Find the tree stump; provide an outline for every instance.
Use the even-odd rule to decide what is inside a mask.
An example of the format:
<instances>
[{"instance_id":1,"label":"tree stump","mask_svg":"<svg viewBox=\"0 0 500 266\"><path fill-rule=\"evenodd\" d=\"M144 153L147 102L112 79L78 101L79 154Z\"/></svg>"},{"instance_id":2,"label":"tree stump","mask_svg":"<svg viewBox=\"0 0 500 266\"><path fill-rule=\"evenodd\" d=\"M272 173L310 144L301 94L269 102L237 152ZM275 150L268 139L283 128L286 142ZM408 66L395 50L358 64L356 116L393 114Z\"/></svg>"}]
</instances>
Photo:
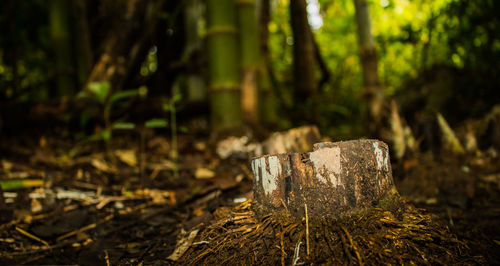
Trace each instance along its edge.
<instances>
[{"instance_id":1,"label":"tree stump","mask_svg":"<svg viewBox=\"0 0 500 266\"><path fill-rule=\"evenodd\" d=\"M325 142L315 144L312 152L300 153L290 153L260 156L252 160L252 168L254 175L254 196L260 207L259 213L264 214L278 210L284 210L299 218L304 217L306 209L311 219L330 217L335 218L352 214L358 211L375 206L388 200L392 200L399 197L393 180L388 147L383 141L365 139L340 142Z\"/></svg>"}]
</instances>

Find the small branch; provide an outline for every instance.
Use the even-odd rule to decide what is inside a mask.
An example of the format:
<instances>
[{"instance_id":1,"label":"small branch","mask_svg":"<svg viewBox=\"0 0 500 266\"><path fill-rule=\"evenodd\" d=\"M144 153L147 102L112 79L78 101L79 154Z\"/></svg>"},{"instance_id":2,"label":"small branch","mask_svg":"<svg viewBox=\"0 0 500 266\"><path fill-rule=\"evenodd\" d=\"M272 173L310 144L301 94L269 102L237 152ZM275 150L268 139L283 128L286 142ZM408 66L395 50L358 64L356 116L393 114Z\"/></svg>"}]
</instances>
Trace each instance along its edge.
<instances>
[{"instance_id":1,"label":"small branch","mask_svg":"<svg viewBox=\"0 0 500 266\"><path fill-rule=\"evenodd\" d=\"M112 214L105 217L105 218L95 223L91 224L88 225L81 228L68 233L61 236L57 238L57 241L60 241L70 237L78 234L79 233L83 232L96 228L97 226L114 218L114 214L113 216Z\"/></svg>"},{"instance_id":2,"label":"small branch","mask_svg":"<svg viewBox=\"0 0 500 266\"><path fill-rule=\"evenodd\" d=\"M37 241L43 244L48 247L50 247L49 243L47 241L43 240L40 238L20 228L16 226L15 229L17 231L27 237Z\"/></svg>"}]
</instances>

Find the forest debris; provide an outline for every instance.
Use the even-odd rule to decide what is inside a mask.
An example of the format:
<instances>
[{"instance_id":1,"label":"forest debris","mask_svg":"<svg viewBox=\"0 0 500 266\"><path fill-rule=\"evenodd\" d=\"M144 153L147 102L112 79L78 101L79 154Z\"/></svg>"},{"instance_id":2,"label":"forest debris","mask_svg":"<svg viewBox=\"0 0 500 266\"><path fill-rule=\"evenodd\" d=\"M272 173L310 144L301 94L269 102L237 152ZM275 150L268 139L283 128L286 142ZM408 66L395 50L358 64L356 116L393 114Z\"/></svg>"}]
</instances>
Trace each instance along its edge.
<instances>
[{"instance_id":1,"label":"forest debris","mask_svg":"<svg viewBox=\"0 0 500 266\"><path fill-rule=\"evenodd\" d=\"M15 190L25 188L38 187L43 186L45 180L41 179L26 179L12 180L8 179L10 180L0 180L0 186L4 191L9 190Z\"/></svg>"},{"instance_id":2,"label":"forest debris","mask_svg":"<svg viewBox=\"0 0 500 266\"><path fill-rule=\"evenodd\" d=\"M215 172L207 168L205 168L199 167L201 168L197 168L195 172L195 178L198 179L209 179L214 177L215 176Z\"/></svg>"},{"instance_id":3,"label":"forest debris","mask_svg":"<svg viewBox=\"0 0 500 266\"><path fill-rule=\"evenodd\" d=\"M43 244L48 247L50 246L48 242L22 229L16 226L15 229L17 231L25 236L37 241Z\"/></svg>"},{"instance_id":4,"label":"forest debris","mask_svg":"<svg viewBox=\"0 0 500 266\"><path fill-rule=\"evenodd\" d=\"M136 154L134 150L116 150L114 153L120 160L121 161L128 165L132 167L135 167L137 164L137 158Z\"/></svg>"},{"instance_id":5,"label":"forest debris","mask_svg":"<svg viewBox=\"0 0 500 266\"><path fill-rule=\"evenodd\" d=\"M473 153L478 151L478 147L477 140L472 129L471 130L471 126L467 126L467 131L465 137L465 150L470 153Z\"/></svg>"},{"instance_id":6,"label":"forest debris","mask_svg":"<svg viewBox=\"0 0 500 266\"><path fill-rule=\"evenodd\" d=\"M108 221L114 218L114 216L115 215L111 214L107 216L95 223L90 224L79 229L75 230L63 235L58 237L58 238L55 240L60 241L73 236L84 232L95 228L99 225Z\"/></svg>"},{"instance_id":7,"label":"forest debris","mask_svg":"<svg viewBox=\"0 0 500 266\"><path fill-rule=\"evenodd\" d=\"M391 118L390 122L391 126L393 147L394 151L395 158L400 159L404 156L407 146L413 148L414 143L414 139L410 127L404 126L398 110L396 102L392 100L391 105Z\"/></svg>"},{"instance_id":8,"label":"forest debris","mask_svg":"<svg viewBox=\"0 0 500 266\"><path fill-rule=\"evenodd\" d=\"M439 126L443 135L443 139L444 141L448 146L451 152L458 154L462 154L464 153L464 149L454 132L444 118L441 113L437 113L437 118Z\"/></svg>"},{"instance_id":9,"label":"forest debris","mask_svg":"<svg viewBox=\"0 0 500 266\"><path fill-rule=\"evenodd\" d=\"M91 158L90 164L97 169L103 172L108 173L112 173L116 172L116 169L115 169L103 160L102 159L94 158L92 160Z\"/></svg>"},{"instance_id":10,"label":"forest debris","mask_svg":"<svg viewBox=\"0 0 500 266\"><path fill-rule=\"evenodd\" d=\"M177 243L176 247L174 251L167 259L172 261L176 261L181 257L183 256L186 251L190 248L193 242L199 231L199 229L196 229L192 231L186 236L186 235L181 238Z\"/></svg>"},{"instance_id":11,"label":"forest debris","mask_svg":"<svg viewBox=\"0 0 500 266\"><path fill-rule=\"evenodd\" d=\"M5 172L9 172L12 168L13 167L13 163L9 161L5 160L1 160L0 162L2 167L1 167Z\"/></svg>"},{"instance_id":12,"label":"forest debris","mask_svg":"<svg viewBox=\"0 0 500 266\"><path fill-rule=\"evenodd\" d=\"M277 154L291 152L305 152L313 149L313 144L320 141L321 136L319 130L316 126L302 126L304 127L293 128L287 131L274 133L262 143L264 153L269 154Z\"/></svg>"},{"instance_id":13,"label":"forest debris","mask_svg":"<svg viewBox=\"0 0 500 266\"><path fill-rule=\"evenodd\" d=\"M258 156L262 154L262 145L254 142L250 142L249 138L246 136L239 137L231 136L217 143L216 152L218 156L222 159L226 159L232 157L243 159L248 158L254 156Z\"/></svg>"}]
</instances>

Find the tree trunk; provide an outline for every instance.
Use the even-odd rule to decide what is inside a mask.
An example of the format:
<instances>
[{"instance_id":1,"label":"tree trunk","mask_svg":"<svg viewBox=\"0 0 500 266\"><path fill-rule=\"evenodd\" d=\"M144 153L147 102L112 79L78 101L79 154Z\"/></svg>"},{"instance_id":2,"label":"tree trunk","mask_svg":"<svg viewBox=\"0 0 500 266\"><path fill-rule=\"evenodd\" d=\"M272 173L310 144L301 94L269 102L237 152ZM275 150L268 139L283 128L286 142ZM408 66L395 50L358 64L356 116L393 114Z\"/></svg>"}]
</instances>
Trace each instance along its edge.
<instances>
[{"instance_id":1,"label":"tree trunk","mask_svg":"<svg viewBox=\"0 0 500 266\"><path fill-rule=\"evenodd\" d=\"M50 3L49 10L50 30L51 38L53 45L57 90L57 96L71 96L75 91L75 87L76 83L74 77L74 68L71 45L71 37L69 28L69 18L67 15L69 11L67 0L50 0L49 5Z\"/></svg>"},{"instance_id":2,"label":"tree trunk","mask_svg":"<svg viewBox=\"0 0 500 266\"><path fill-rule=\"evenodd\" d=\"M305 0L290 0L290 12L294 43L293 44L294 72L295 84L294 91L294 98L296 103L311 99L314 101L318 91L318 84L316 80L316 73L315 50L313 36L308 22L307 11L307 4ZM317 120L317 110L313 110L312 115L309 115L313 120ZM310 107L317 109L315 103Z\"/></svg>"},{"instance_id":3,"label":"tree trunk","mask_svg":"<svg viewBox=\"0 0 500 266\"><path fill-rule=\"evenodd\" d=\"M303 217L307 208L309 217L321 219L330 217L334 218L349 215L367 208L371 208L398 195L392 176L388 146L383 142L376 140L355 140L343 142L327 142L315 144L312 152L302 153L291 153L261 156L252 160L252 168L254 175L254 196L261 207L260 213L264 214L282 209L299 218Z\"/></svg>"},{"instance_id":4,"label":"tree trunk","mask_svg":"<svg viewBox=\"0 0 500 266\"><path fill-rule=\"evenodd\" d=\"M83 86L87 80L93 64L93 55L91 45L91 40L89 27L87 15L87 5L85 0L76 0L71 2L73 6L73 10L75 17L75 31L76 29L75 37L77 72L79 84L81 86Z\"/></svg>"},{"instance_id":5,"label":"tree trunk","mask_svg":"<svg viewBox=\"0 0 500 266\"><path fill-rule=\"evenodd\" d=\"M237 0L237 12L239 32L240 61L241 71L241 98L243 119L247 122L254 124L258 123L258 69L260 64L259 33L256 15L255 0Z\"/></svg>"},{"instance_id":6,"label":"tree trunk","mask_svg":"<svg viewBox=\"0 0 500 266\"><path fill-rule=\"evenodd\" d=\"M368 129L371 134L376 134L380 128L382 107L384 98L384 93L379 81L375 43L371 30L371 21L368 4L366 0L354 0L356 15L359 48L363 72L364 94L368 102Z\"/></svg>"},{"instance_id":7,"label":"tree trunk","mask_svg":"<svg viewBox=\"0 0 500 266\"><path fill-rule=\"evenodd\" d=\"M268 27L270 19L270 0L259 0L258 5L258 15L260 38L259 37L260 45L260 57L261 59L259 71L259 104L260 120L263 125L275 125L280 119L277 114L277 110L278 102L272 90L272 84L270 76L270 68L268 67L270 64L268 40L269 42L269 31Z\"/></svg>"},{"instance_id":8,"label":"tree trunk","mask_svg":"<svg viewBox=\"0 0 500 266\"><path fill-rule=\"evenodd\" d=\"M104 42L104 51L97 60L89 76L87 83L96 82L109 82L113 91L120 91L134 69L138 68L145 57L150 47L152 35L155 31L159 16L160 16L164 0L148 1L127 0L119 3L123 9L122 16L115 21L113 29Z\"/></svg>"},{"instance_id":9,"label":"tree trunk","mask_svg":"<svg viewBox=\"0 0 500 266\"><path fill-rule=\"evenodd\" d=\"M202 40L200 36L198 23L203 11L203 6L201 0L188 0L186 4L184 12L185 32L185 37L186 41L184 55L184 60L187 60L187 77L186 81L187 89L187 97L189 101L196 102L200 102L206 100L206 90L204 82L200 72L199 64L195 63L199 60L198 57L202 49Z\"/></svg>"},{"instance_id":10,"label":"tree trunk","mask_svg":"<svg viewBox=\"0 0 500 266\"><path fill-rule=\"evenodd\" d=\"M239 80L238 47L235 24L234 0L207 0L207 42L209 69L209 80L212 130L217 131L239 127L242 122L240 94Z\"/></svg>"}]
</instances>

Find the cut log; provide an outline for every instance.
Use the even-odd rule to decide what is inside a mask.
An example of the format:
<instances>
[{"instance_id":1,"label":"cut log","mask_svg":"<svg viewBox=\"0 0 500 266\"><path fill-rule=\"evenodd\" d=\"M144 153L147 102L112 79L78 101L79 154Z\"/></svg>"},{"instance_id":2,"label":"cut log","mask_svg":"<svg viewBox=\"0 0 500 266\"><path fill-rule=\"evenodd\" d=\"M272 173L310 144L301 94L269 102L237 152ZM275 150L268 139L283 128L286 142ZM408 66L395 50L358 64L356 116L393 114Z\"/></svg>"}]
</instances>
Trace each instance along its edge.
<instances>
[{"instance_id":1,"label":"cut log","mask_svg":"<svg viewBox=\"0 0 500 266\"><path fill-rule=\"evenodd\" d=\"M300 153L290 153L271 155L266 155L252 159L252 168L254 175L254 196L260 207L259 214L265 214L279 210L284 210L299 218L304 217L306 208L311 219L331 217L335 218L352 214L357 211L376 206L384 201L399 197L393 180L388 147L385 143L377 140L353 140L342 142L325 142L315 144L312 152Z\"/></svg>"}]
</instances>

